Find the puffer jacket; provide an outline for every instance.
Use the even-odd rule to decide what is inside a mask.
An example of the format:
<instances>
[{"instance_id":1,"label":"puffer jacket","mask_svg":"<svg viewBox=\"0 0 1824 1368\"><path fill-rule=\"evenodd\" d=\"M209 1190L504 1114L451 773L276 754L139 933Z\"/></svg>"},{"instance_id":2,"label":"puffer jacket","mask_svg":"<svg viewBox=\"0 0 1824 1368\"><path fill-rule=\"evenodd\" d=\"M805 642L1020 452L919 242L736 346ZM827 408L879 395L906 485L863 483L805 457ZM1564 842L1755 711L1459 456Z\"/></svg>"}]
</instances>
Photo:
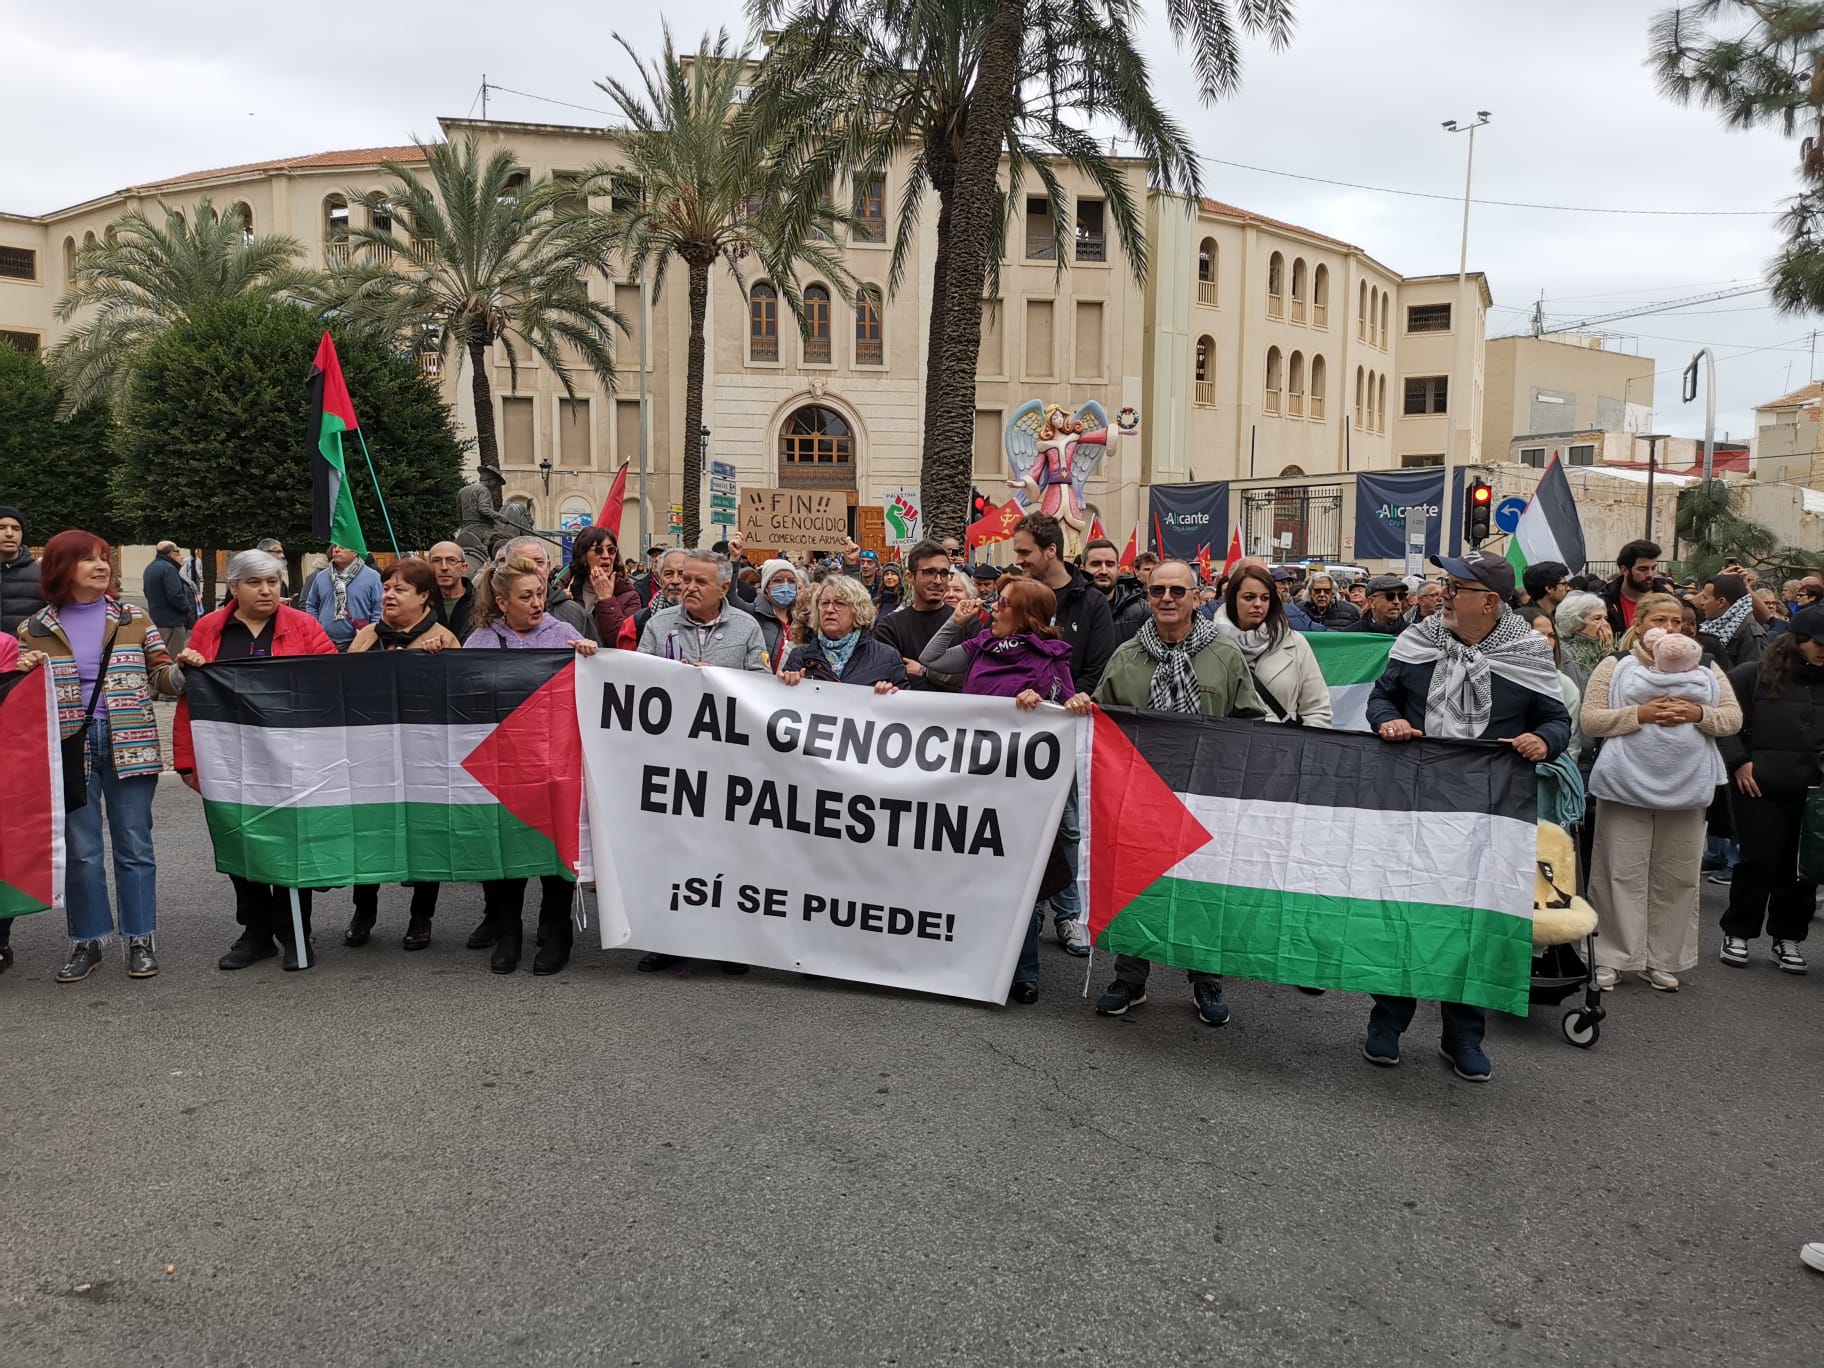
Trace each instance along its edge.
<instances>
[{"instance_id":1,"label":"puffer jacket","mask_svg":"<svg viewBox=\"0 0 1824 1368\"><path fill-rule=\"evenodd\" d=\"M22 547L15 559L9 562L0 562L0 630L15 634L26 619L42 611L47 606L40 595L40 566L28 550Z\"/></svg>"},{"instance_id":2,"label":"puffer jacket","mask_svg":"<svg viewBox=\"0 0 1824 1368\"><path fill-rule=\"evenodd\" d=\"M1129 575L1119 575L1110 600L1111 613L1118 643L1133 639L1149 616L1146 589L1137 578Z\"/></svg>"},{"instance_id":3,"label":"puffer jacket","mask_svg":"<svg viewBox=\"0 0 1824 1368\"><path fill-rule=\"evenodd\" d=\"M1769 697L1761 686L1760 677L1764 662L1753 662L1730 671L1728 677L1742 711L1743 724L1738 733L1718 739L1724 763L1732 777L1745 763L1753 762L1755 784L1767 800L1786 803L1803 803L1810 789L1820 783L1824 766L1824 669L1801 661L1794 666L1790 679L1778 693Z\"/></svg>"}]
</instances>

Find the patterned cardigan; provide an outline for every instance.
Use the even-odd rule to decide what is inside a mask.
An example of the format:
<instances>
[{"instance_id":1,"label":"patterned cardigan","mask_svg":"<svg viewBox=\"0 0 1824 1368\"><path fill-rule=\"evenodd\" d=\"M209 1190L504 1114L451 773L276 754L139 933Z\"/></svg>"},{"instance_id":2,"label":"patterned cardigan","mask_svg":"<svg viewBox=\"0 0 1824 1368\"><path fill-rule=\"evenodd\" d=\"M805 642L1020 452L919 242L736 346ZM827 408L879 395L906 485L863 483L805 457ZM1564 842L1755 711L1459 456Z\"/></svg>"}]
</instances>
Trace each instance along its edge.
<instances>
[{"instance_id":1,"label":"patterned cardigan","mask_svg":"<svg viewBox=\"0 0 1824 1368\"><path fill-rule=\"evenodd\" d=\"M106 709L115 773L123 778L158 776L163 766L158 732L150 702L152 690L172 696L173 663L166 644L144 610L111 598L107 606L107 632L115 638L98 685L103 691L96 710ZM54 607L48 607L22 624L20 639L22 649L47 653L58 700L62 735L67 739L80 729L85 713L77 664Z\"/></svg>"}]
</instances>

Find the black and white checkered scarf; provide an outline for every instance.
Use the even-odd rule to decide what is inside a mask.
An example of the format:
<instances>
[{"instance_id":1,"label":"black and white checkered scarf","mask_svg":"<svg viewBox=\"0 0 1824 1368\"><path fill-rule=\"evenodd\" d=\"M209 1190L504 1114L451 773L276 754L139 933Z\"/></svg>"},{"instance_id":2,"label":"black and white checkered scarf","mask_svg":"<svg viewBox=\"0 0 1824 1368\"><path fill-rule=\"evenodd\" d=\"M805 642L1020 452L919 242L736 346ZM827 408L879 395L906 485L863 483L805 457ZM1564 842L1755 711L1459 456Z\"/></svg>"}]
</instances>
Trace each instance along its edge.
<instances>
[{"instance_id":1,"label":"black and white checkered scarf","mask_svg":"<svg viewBox=\"0 0 1824 1368\"><path fill-rule=\"evenodd\" d=\"M1478 738L1487 730L1492 712L1492 678L1497 675L1557 701L1562 699L1550 645L1513 611L1504 609L1491 634L1472 646L1446 628L1442 612L1408 627L1396 640L1391 653L1392 659L1414 664L1435 664L1427 696L1424 732L1429 737Z\"/></svg>"},{"instance_id":2,"label":"black and white checkered scarf","mask_svg":"<svg viewBox=\"0 0 1824 1368\"><path fill-rule=\"evenodd\" d=\"M1165 643L1159 635L1155 623L1149 616L1135 639L1155 665L1149 688L1148 706L1151 710L1196 714L1201 711L1201 688L1193 663L1194 657L1218 638L1217 628L1208 619L1193 615L1190 635L1177 643Z\"/></svg>"}]
</instances>

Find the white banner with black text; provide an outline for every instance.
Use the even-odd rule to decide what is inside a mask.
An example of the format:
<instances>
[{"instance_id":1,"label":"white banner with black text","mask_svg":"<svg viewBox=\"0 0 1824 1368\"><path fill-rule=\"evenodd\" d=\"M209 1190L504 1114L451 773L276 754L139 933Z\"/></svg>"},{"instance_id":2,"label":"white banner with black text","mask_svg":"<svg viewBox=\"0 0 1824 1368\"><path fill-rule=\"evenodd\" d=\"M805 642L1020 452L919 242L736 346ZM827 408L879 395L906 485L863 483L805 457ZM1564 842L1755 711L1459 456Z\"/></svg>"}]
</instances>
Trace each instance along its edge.
<instances>
[{"instance_id":1,"label":"white banner with black text","mask_svg":"<svg viewBox=\"0 0 1824 1368\"><path fill-rule=\"evenodd\" d=\"M618 650L577 661L576 688L603 945L783 969L986 1001L1005 1001L1024 932L1075 772L1078 720L1053 707L1019 711L1011 699L905 692L881 697L868 688L806 680L794 688L764 674L694 666Z\"/></svg>"}]
</instances>

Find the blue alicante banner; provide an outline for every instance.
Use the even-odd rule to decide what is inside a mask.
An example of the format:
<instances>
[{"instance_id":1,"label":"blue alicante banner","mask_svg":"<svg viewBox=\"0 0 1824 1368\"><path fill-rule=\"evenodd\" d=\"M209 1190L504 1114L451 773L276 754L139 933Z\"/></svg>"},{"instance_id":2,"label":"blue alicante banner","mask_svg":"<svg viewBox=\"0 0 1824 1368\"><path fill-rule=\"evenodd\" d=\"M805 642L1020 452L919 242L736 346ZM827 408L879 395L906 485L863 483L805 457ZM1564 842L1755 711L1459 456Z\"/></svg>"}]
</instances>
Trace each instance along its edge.
<instances>
[{"instance_id":1,"label":"blue alicante banner","mask_svg":"<svg viewBox=\"0 0 1824 1368\"><path fill-rule=\"evenodd\" d=\"M1402 560L1406 552L1405 529L1408 508L1417 505L1426 509L1425 555L1439 554L1445 507L1445 472L1440 466L1406 471L1363 473L1357 476L1354 554L1358 559L1375 558Z\"/></svg>"},{"instance_id":2,"label":"blue alicante banner","mask_svg":"<svg viewBox=\"0 0 1824 1368\"><path fill-rule=\"evenodd\" d=\"M1227 481L1151 486L1149 500L1149 546L1162 557L1193 561L1206 546L1220 565L1230 540L1229 486Z\"/></svg>"}]
</instances>

